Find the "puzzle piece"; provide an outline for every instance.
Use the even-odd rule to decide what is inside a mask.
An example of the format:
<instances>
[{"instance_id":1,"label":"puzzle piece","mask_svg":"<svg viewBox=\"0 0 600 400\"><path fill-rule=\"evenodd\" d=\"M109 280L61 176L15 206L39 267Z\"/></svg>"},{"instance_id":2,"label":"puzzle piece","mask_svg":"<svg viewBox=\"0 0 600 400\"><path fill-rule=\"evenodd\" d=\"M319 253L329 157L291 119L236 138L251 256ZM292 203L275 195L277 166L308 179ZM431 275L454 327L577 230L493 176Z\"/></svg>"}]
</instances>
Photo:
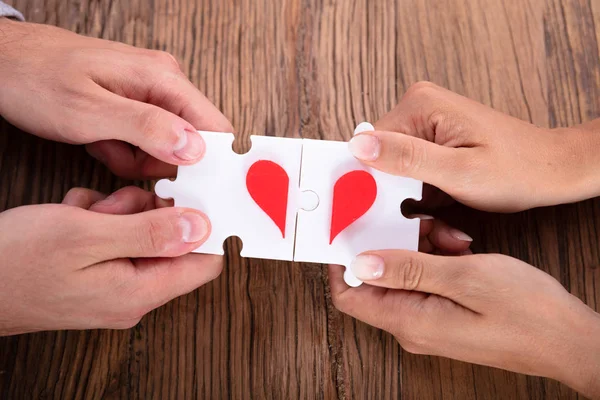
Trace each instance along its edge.
<instances>
[{"instance_id":1,"label":"puzzle piece","mask_svg":"<svg viewBox=\"0 0 600 400\"><path fill-rule=\"evenodd\" d=\"M205 140L207 151L201 162L191 166L180 167L176 181L160 180L154 189L160 198L174 198L176 206L199 209L208 215L213 224L211 237L194 252L223 255L223 243L229 236L238 236L243 242L241 256L246 257L309 262L340 264L346 266L345 280L351 287L362 284L348 268L354 257L363 251L381 249L403 249L418 250L419 219L405 219L400 210L401 203L408 198L420 200L423 183L412 179L385 174L363 165L351 155L346 142L252 136L252 148L247 154L239 155L232 151L233 134L208 132L199 132ZM369 123L358 125L355 133L374 129Z\"/></svg>"},{"instance_id":2,"label":"puzzle piece","mask_svg":"<svg viewBox=\"0 0 600 400\"><path fill-rule=\"evenodd\" d=\"M194 252L224 255L223 243L228 237L237 236L243 241L241 256L245 257L284 260L293 260L296 213L300 207L301 195L298 186L300 171L302 140L257 136L251 137L252 147L248 154L240 155L231 150L235 135L228 133L200 132L205 141L207 150L202 161L194 165L178 168L178 176L175 181L163 180L156 183L155 191L158 196L164 198L174 198L176 206L198 209L208 215L212 223L212 232L207 241ZM268 176L277 186L269 192L269 187L261 187L259 178L255 186L246 184L253 180L251 166L259 177L270 172L263 167L255 168L266 160L281 169ZM281 189L285 190L286 204L276 211L268 201L282 200ZM270 215L265 211L265 207L275 213ZM287 175L286 183L280 174ZM255 199L259 200L258 207Z\"/></svg>"},{"instance_id":3,"label":"puzzle piece","mask_svg":"<svg viewBox=\"0 0 600 400\"><path fill-rule=\"evenodd\" d=\"M420 219L406 219L401 212L401 203L407 198L421 200L422 182L413 179L386 174L366 166L353 157L346 142L310 140L305 139L303 145L301 179L300 188L309 188L318 194L320 200L319 207L311 212L299 211L296 232L296 243L294 261L339 264L347 267L343 278L349 286L357 286L361 283L348 268L356 255L369 250L388 249L402 249L417 250ZM331 228L336 216L336 202L343 201L342 206L347 208L369 199L364 199L365 185L355 181L352 185L361 185L354 195L364 196L360 198L339 198L335 192L342 178L348 177L348 173L360 172L372 178L376 185L376 192L372 202L366 211L332 238ZM373 126L360 124L355 133L372 130Z\"/></svg>"}]
</instances>

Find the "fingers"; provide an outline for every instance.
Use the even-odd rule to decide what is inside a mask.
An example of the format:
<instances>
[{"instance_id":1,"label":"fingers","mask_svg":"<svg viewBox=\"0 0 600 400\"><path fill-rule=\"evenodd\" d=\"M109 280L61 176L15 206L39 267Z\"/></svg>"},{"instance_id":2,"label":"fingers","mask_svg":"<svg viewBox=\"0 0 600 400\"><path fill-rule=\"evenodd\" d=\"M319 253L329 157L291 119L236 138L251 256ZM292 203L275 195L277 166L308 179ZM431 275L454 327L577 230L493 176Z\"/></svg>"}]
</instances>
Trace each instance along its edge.
<instances>
[{"instance_id":1,"label":"fingers","mask_svg":"<svg viewBox=\"0 0 600 400\"><path fill-rule=\"evenodd\" d=\"M150 300L150 309L155 308L177 297L184 295L213 280L219 276L223 267L223 257L214 255L198 254L188 254L176 258L148 259L141 259L135 260L135 267L138 273L133 283L138 289L144 301Z\"/></svg>"},{"instance_id":2,"label":"fingers","mask_svg":"<svg viewBox=\"0 0 600 400\"><path fill-rule=\"evenodd\" d=\"M449 147L476 147L482 139L481 133L473 128L473 118L478 118L479 115L487 115L494 110L484 105L429 82L416 82L405 93L397 106L374 124L376 131L389 131L398 132Z\"/></svg>"},{"instance_id":3,"label":"fingers","mask_svg":"<svg viewBox=\"0 0 600 400\"><path fill-rule=\"evenodd\" d=\"M121 96L141 102L152 104L168 111L184 119L198 130L222 132L233 132L233 128L227 119L183 74L175 57L168 53L160 51L132 49L135 53L135 57L124 57L120 63L120 68L124 73L116 74L102 66L98 66L98 75L96 79L103 87ZM110 80L104 79L103 76L111 76Z\"/></svg>"},{"instance_id":4,"label":"fingers","mask_svg":"<svg viewBox=\"0 0 600 400\"><path fill-rule=\"evenodd\" d=\"M194 290L217 277L222 272L223 260L221 256L198 254L187 254L173 258L154 258L130 260L124 259L113 260L96 264L84 270L82 286L94 288L103 299L102 308L98 310L96 314L98 319L96 323L98 327L127 328L134 326L147 313L171 300Z\"/></svg>"},{"instance_id":5,"label":"fingers","mask_svg":"<svg viewBox=\"0 0 600 400\"><path fill-rule=\"evenodd\" d=\"M115 174L126 179L153 179L173 177L177 176L177 167L159 160L140 149L125 142L116 140L105 140L86 145L86 149L90 155L105 165Z\"/></svg>"},{"instance_id":6,"label":"fingers","mask_svg":"<svg viewBox=\"0 0 600 400\"><path fill-rule=\"evenodd\" d=\"M97 262L120 258L175 257L189 253L202 244L210 234L211 228L210 222L206 216L198 211L190 209L169 207L128 215L109 215L97 213L89 213L81 223L86 223L88 233L87 244L90 248L90 253Z\"/></svg>"},{"instance_id":7,"label":"fingers","mask_svg":"<svg viewBox=\"0 0 600 400\"><path fill-rule=\"evenodd\" d=\"M148 93L148 101L151 103L170 111L186 120L199 130L219 132L233 132L233 128L225 116L182 74L177 74L166 77L159 76L153 79L158 83L151 87ZM152 69L150 73L155 73L156 69Z\"/></svg>"},{"instance_id":8,"label":"fingers","mask_svg":"<svg viewBox=\"0 0 600 400\"><path fill-rule=\"evenodd\" d=\"M157 205L158 198L151 192L145 190L138 187L130 186L119 190L102 200L90 206L89 210L105 214L122 215L134 214L152 210L158 208Z\"/></svg>"},{"instance_id":9,"label":"fingers","mask_svg":"<svg viewBox=\"0 0 600 400\"><path fill-rule=\"evenodd\" d=\"M441 188L447 187L447 182L455 181L463 172L467 161L465 157L464 149L456 149L436 144L423 139L394 132L385 131L363 133L353 137L349 143L349 149L354 156L364 163L377 169L390 174L409 177L420 180Z\"/></svg>"},{"instance_id":10,"label":"fingers","mask_svg":"<svg viewBox=\"0 0 600 400\"><path fill-rule=\"evenodd\" d=\"M80 188L73 188L68 191L63 200L62 204L78 207L85 209L89 209L93 204L106 198L105 194L90 189Z\"/></svg>"},{"instance_id":11,"label":"fingers","mask_svg":"<svg viewBox=\"0 0 600 400\"><path fill-rule=\"evenodd\" d=\"M450 227L442 221L426 215L415 215L416 218L421 218L420 230L419 251L426 253L439 252L442 254L461 254L468 249L473 239L465 233L455 228Z\"/></svg>"},{"instance_id":12,"label":"fingers","mask_svg":"<svg viewBox=\"0 0 600 400\"><path fill-rule=\"evenodd\" d=\"M84 188L72 188L65 196L61 204L69 205L104 214L122 215L133 214L160 208L173 207L173 201L162 199L150 192L135 186L129 186L119 190L109 196L93 190Z\"/></svg>"},{"instance_id":13,"label":"fingers","mask_svg":"<svg viewBox=\"0 0 600 400\"><path fill-rule=\"evenodd\" d=\"M486 274L480 274L481 270L476 262L477 256L464 256L460 257L440 256L401 250L386 250L364 253L356 257L351 266L352 272L361 280L370 285L385 288L424 292L443 296L461 304L472 289L488 282Z\"/></svg>"},{"instance_id":14,"label":"fingers","mask_svg":"<svg viewBox=\"0 0 600 400\"><path fill-rule=\"evenodd\" d=\"M332 301L337 309L368 324L392 333L398 340L404 349L412 353L429 354L436 354L441 345L448 345L448 341L453 337L464 337L464 326L477 321L479 314L449 299L435 295L412 291L400 290L392 290L380 287L365 285L355 288L349 288L343 281L343 267L332 265L329 268L329 280Z\"/></svg>"},{"instance_id":15,"label":"fingers","mask_svg":"<svg viewBox=\"0 0 600 400\"><path fill-rule=\"evenodd\" d=\"M349 147L354 156L372 167L391 174L418 179L442 189L453 189L469 171L475 159L475 151L482 141L480 130L474 128L473 115L488 113L492 110L480 104L428 82L420 82L410 87L395 108L375 123L376 132L366 132L351 139Z\"/></svg>"},{"instance_id":16,"label":"fingers","mask_svg":"<svg viewBox=\"0 0 600 400\"><path fill-rule=\"evenodd\" d=\"M95 139L107 139L87 146L90 154L104 163L116 174L130 179L167 177L175 175L176 169L169 165L188 165L200 161L204 151L204 142L196 130L233 132L233 127L223 115L181 72L175 58L168 53L130 48L118 62L119 73L114 72L114 65L97 65L92 79L106 90L101 95L103 119L95 127L98 131ZM142 151L109 139L116 139L138 146Z\"/></svg>"}]
</instances>

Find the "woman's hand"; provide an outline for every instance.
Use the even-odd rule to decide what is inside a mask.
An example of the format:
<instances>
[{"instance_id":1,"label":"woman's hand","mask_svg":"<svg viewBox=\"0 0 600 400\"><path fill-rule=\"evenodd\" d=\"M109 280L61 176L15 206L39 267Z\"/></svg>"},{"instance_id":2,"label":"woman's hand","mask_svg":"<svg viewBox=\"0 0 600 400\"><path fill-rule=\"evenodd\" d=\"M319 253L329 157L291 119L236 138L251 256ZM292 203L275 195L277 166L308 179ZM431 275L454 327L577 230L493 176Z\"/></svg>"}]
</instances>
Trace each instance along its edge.
<instances>
[{"instance_id":1,"label":"woman's hand","mask_svg":"<svg viewBox=\"0 0 600 400\"><path fill-rule=\"evenodd\" d=\"M205 215L193 210L173 207L160 208L167 204L150 193L134 187L127 187L106 198L102 194L86 189L75 189L70 191L61 205L42 205L19 207L0 214L0 239L0 335L59 329L126 328L134 326L144 314L174 298L189 292L218 276L222 268L222 257L188 253L200 245L210 235L210 223Z\"/></svg>"},{"instance_id":2,"label":"woman's hand","mask_svg":"<svg viewBox=\"0 0 600 400\"><path fill-rule=\"evenodd\" d=\"M429 83L418 83L408 90L397 107L375 124L376 131L357 135L350 141L350 148L356 157L372 167L392 174L412 177L439 188L460 202L472 207L487 211L511 212L542 206L578 201L600 195L600 136L593 131L593 125L581 126L569 129L544 129L504 114L471 100Z\"/></svg>"},{"instance_id":3,"label":"woman's hand","mask_svg":"<svg viewBox=\"0 0 600 400\"><path fill-rule=\"evenodd\" d=\"M104 163L115 173L126 178L149 178L175 176L176 165L192 164L200 160L204 151L204 142L195 130L223 131L228 133L233 130L229 122L183 75L175 58L167 53L136 48L124 44L86 37L52 26L16 22L0 17L0 115L19 128L48 139L76 144L88 144L89 153Z\"/></svg>"},{"instance_id":4,"label":"woman's hand","mask_svg":"<svg viewBox=\"0 0 600 400\"><path fill-rule=\"evenodd\" d=\"M330 282L333 302L339 310L367 323L387 331L394 335L404 349L413 353L435 355L501 368L522 373L554 378L591 397L600 397L600 316L563 288L555 279L534 267L512 258L496 254L484 255L441 256L405 251L375 251L358 256L352 267L354 274L366 283L358 288L349 288L343 281L343 267L330 266Z\"/></svg>"}]
</instances>

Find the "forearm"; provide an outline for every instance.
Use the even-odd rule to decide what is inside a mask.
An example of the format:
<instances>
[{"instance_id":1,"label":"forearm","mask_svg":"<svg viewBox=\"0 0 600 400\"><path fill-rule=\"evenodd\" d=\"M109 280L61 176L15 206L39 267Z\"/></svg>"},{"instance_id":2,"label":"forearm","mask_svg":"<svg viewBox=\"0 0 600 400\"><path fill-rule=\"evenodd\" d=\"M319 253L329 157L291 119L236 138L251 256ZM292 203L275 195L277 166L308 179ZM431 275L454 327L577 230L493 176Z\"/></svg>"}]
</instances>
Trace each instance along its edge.
<instances>
[{"instance_id":1,"label":"forearm","mask_svg":"<svg viewBox=\"0 0 600 400\"><path fill-rule=\"evenodd\" d=\"M24 20L23 15L19 12L13 8L1 1L0 2L0 17L4 17L11 18L19 20Z\"/></svg>"}]
</instances>

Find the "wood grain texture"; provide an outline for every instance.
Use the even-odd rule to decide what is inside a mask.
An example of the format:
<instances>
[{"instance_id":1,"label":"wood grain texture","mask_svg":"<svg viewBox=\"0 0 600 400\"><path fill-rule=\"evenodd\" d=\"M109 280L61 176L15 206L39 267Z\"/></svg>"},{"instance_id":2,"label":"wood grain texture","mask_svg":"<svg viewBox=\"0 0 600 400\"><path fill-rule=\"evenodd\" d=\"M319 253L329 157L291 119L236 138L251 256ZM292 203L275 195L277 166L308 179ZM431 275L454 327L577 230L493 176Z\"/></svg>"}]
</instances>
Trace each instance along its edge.
<instances>
[{"instance_id":1,"label":"wood grain texture","mask_svg":"<svg viewBox=\"0 0 600 400\"><path fill-rule=\"evenodd\" d=\"M373 0L10 0L30 21L53 24L87 35L171 52L179 59L186 74L232 121L239 134L235 150L247 150L249 134L348 140L357 121L376 119L394 106L411 83L427 79L515 116L542 126L567 126L600 116L600 65L599 52L600 2L596 0ZM332 305L323 266L239 259L240 242L229 241L224 273L217 280L148 314L136 328L125 331L49 332L0 339L0 397L10 399L114 398L135 399L231 398L412 399L576 399L580 396L557 382L434 357L418 356L403 352L391 336L336 312ZM508 216L496 216L462 209L452 210L447 219L473 236L477 252L501 252L532 263L560 280L569 290L595 309L600 311L599 199L576 204L536 210ZM0 210L33 203L59 202L70 187L82 186L108 192L131 183L116 178L79 148L39 140L0 122Z\"/></svg>"}]
</instances>

